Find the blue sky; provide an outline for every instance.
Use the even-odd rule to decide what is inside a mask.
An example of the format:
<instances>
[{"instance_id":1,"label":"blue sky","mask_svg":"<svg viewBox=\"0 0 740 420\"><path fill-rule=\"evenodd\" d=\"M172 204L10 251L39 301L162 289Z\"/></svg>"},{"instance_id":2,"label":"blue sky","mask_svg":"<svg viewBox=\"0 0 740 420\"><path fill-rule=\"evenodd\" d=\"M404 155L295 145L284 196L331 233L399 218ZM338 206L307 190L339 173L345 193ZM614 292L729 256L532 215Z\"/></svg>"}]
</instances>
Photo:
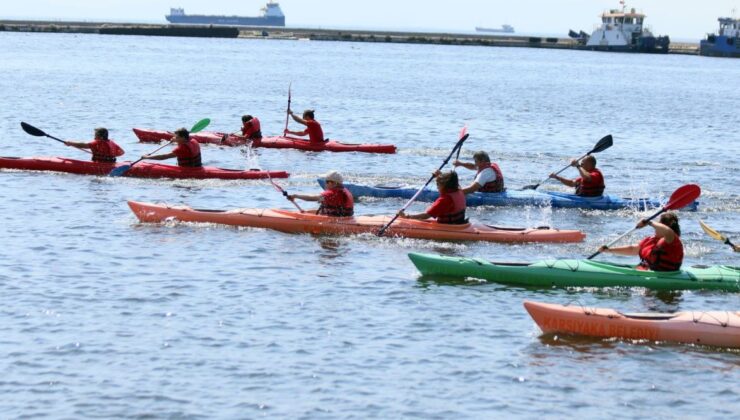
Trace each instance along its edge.
<instances>
[{"instance_id":1,"label":"blue sky","mask_svg":"<svg viewBox=\"0 0 740 420\"><path fill-rule=\"evenodd\" d=\"M288 26L404 30L473 31L475 26L497 27L504 23L512 24L519 33L566 35L569 29L592 31L602 10L619 7L618 0L379 0L366 1L330 0L284 0L279 2L286 15ZM267 0L28 0L20 1L6 0L0 10L0 17L6 19L42 19L141 22L162 22L170 7L184 7L187 13L243 15L256 15ZM707 32L716 31L718 16L731 16L733 8L738 9L735 16L740 16L740 0L628 0L627 5L647 14L646 22L656 34L666 34L676 39L701 39Z\"/></svg>"}]
</instances>

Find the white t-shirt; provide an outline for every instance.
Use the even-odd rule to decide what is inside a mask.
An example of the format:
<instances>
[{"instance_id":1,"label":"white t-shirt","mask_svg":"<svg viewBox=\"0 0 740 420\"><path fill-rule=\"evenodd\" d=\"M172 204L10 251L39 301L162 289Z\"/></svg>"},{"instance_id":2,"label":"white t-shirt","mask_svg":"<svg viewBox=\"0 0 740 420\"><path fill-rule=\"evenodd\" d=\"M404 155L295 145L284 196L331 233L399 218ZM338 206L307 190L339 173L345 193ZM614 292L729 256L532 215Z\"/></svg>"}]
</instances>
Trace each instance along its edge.
<instances>
[{"instance_id":1,"label":"white t-shirt","mask_svg":"<svg viewBox=\"0 0 740 420\"><path fill-rule=\"evenodd\" d=\"M495 172L492 168L488 167L476 175L474 182L480 185L480 187L484 187L487 183L495 181L497 177Z\"/></svg>"}]
</instances>

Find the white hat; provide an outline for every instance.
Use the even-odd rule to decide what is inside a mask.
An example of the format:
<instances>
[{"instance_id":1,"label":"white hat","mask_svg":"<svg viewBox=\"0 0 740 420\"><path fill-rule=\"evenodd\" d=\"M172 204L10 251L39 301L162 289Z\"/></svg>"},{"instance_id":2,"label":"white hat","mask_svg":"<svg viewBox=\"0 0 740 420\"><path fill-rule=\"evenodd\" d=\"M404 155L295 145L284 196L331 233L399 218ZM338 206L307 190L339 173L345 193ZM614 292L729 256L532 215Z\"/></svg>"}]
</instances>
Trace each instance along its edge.
<instances>
[{"instance_id":1,"label":"white hat","mask_svg":"<svg viewBox=\"0 0 740 420\"><path fill-rule=\"evenodd\" d=\"M339 172L335 171L328 171L330 172L326 173L324 177L326 181L332 181L338 184L342 184L343 182L343 178L341 174Z\"/></svg>"}]
</instances>

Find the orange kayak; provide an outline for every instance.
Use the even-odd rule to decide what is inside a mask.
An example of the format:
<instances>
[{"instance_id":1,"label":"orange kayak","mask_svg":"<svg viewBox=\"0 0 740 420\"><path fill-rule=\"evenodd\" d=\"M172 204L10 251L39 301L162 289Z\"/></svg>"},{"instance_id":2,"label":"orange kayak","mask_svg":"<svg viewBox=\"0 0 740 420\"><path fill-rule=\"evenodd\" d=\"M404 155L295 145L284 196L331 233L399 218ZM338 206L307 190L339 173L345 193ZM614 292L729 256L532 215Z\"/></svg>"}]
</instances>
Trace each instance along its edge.
<instances>
[{"instance_id":1,"label":"orange kayak","mask_svg":"<svg viewBox=\"0 0 740 420\"><path fill-rule=\"evenodd\" d=\"M525 308L544 333L563 333L606 338L610 337L699 344L735 348L740 348L740 312L720 311L703 311L681 312L670 314L651 313L643 314L626 314L610 309L572 306L524 301Z\"/></svg>"},{"instance_id":2,"label":"orange kayak","mask_svg":"<svg viewBox=\"0 0 740 420\"><path fill-rule=\"evenodd\" d=\"M171 219L187 222L213 223L229 225L267 228L290 233L332 234L336 235L370 233L375 233L390 220L391 216L371 216L335 217L275 209L198 210L185 206L175 206L129 201L128 205L141 222L156 223ZM480 224L448 225L409 219L397 219L386 232L390 236L436 240L510 242L514 243L531 242L581 242L585 236L582 232L574 230L561 230L546 228L501 228Z\"/></svg>"}]
</instances>

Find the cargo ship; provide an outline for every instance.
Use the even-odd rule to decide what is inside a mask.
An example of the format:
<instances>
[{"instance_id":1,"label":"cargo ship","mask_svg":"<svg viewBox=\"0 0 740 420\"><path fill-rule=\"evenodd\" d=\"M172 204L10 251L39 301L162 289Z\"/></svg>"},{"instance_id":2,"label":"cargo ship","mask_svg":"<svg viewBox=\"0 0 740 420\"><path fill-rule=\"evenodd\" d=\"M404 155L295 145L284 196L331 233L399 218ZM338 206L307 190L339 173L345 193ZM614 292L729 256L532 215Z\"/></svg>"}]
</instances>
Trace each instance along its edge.
<instances>
[{"instance_id":1,"label":"cargo ship","mask_svg":"<svg viewBox=\"0 0 740 420\"><path fill-rule=\"evenodd\" d=\"M729 57L740 58L740 19L732 18L718 18L720 26L718 34L708 34L707 39L700 42L700 55L704 56L725 57Z\"/></svg>"},{"instance_id":2,"label":"cargo ship","mask_svg":"<svg viewBox=\"0 0 740 420\"><path fill-rule=\"evenodd\" d=\"M170 8L170 14L165 16L168 21L175 24L202 24L219 25L242 26L270 26L285 27L285 17L278 3L271 1L264 6L261 10L263 15L256 17L228 16L222 15L190 15L186 14L183 8Z\"/></svg>"},{"instance_id":3,"label":"cargo ship","mask_svg":"<svg viewBox=\"0 0 740 420\"><path fill-rule=\"evenodd\" d=\"M505 24L498 28L474 27L476 28L474 29L478 32L501 33L515 33L514 28L510 25Z\"/></svg>"}]
</instances>

